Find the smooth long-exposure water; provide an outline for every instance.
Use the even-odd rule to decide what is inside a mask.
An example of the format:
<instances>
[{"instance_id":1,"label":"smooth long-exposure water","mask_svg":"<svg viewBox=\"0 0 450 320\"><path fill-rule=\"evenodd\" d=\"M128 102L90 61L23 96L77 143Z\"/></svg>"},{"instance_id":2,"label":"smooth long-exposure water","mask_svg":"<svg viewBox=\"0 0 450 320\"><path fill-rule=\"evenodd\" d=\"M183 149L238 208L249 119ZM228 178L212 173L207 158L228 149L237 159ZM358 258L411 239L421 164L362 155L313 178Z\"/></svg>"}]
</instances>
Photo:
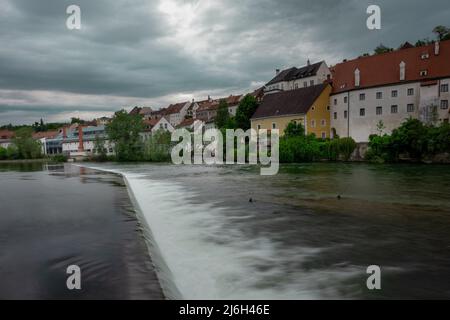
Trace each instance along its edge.
<instances>
[{"instance_id":1,"label":"smooth long-exposure water","mask_svg":"<svg viewBox=\"0 0 450 320\"><path fill-rule=\"evenodd\" d=\"M160 299L164 298L146 246L141 226L138 220L121 177L108 173L72 166L32 164L14 165L0 164L0 299ZM67 290L66 281L69 276L66 272L69 265L78 265L81 270L81 290Z\"/></svg>"},{"instance_id":2,"label":"smooth long-exposure water","mask_svg":"<svg viewBox=\"0 0 450 320\"><path fill-rule=\"evenodd\" d=\"M148 238L150 252L157 251L155 261L163 288L169 297L200 299L230 299L393 298L450 298L450 166L338 164L326 163L282 166L277 176L259 176L259 168L246 166L226 166L220 167L160 165L147 164L137 165L90 165L124 175L136 206L151 234ZM369 291L366 286L366 268L371 265L381 266L381 290Z\"/></svg>"},{"instance_id":3,"label":"smooth long-exposure water","mask_svg":"<svg viewBox=\"0 0 450 320\"><path fill-rule=\"evenodd\" d=\"M66 165L64 170L24 172L9 168L0 169L0 278L0 296L5 298L161 298L160 285L167 298L204 299L274 299L435 298L450 298L450 166L339 164L321 163L282 166L277 176L259 176L259 168L248 166L225 166L221 167L144 164L81 164L85 166L123 175L129 192L129 197L120 176L91 169L81 169L76 165ZM65 288L65 266L69 263L78 263L85 266L85 289L82 294L70 292ZM366 286L368 265L381 266L381 290L369 291Z\"/></svg>"}]
</instances>

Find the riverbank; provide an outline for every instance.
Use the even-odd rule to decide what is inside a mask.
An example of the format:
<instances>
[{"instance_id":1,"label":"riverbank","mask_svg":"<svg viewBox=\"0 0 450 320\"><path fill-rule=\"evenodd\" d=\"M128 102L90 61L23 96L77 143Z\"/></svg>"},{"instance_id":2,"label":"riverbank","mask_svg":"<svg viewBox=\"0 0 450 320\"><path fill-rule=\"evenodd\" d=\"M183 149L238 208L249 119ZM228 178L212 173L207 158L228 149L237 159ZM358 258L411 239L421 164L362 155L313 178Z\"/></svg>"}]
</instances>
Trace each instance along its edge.
<instances>
[{"instance_id":1,"label":"riverbank","mask_svg":"<svg viewBox=\"0 0 450 320\"><path fill-rule=\"evenodd\" d=\"M117 175L67 164L53 164L30 162L21 162L13 164L0 165L0 202L2 206L0 222L0 259L2 283L0 290L0 299L165 299L145 242L140 222L138 220L123 179ZM81 270L81 290L68 290L66 286L67 275L66 270L69 265L78 265Z\"/></svg>"}]
</instances>

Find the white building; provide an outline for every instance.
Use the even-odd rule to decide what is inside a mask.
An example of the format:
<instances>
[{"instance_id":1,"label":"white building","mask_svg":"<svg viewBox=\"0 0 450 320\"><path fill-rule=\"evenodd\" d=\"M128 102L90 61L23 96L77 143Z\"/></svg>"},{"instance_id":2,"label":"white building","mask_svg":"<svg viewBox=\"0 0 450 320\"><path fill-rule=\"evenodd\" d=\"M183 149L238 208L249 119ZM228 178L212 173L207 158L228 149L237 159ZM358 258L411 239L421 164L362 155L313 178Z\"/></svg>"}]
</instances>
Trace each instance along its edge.
<instances>
[{"instance_id":1,"label":"white building","mask_svg":"<svg viewBox=\"0 0 450 320\"><path fill-rule=\"evenodd\" d=\"M330 70L324 61L312 64L310 64L308 59L308 64L300 68L293 67L282 71L278 69L276 70L276 74L274 78L266 84L265 89L266 93L297 89L305 87L312 86L323 83L325 81L330 79Z\"/></svg>"},{"instance_id":2,"label":"white building","mask_svg":"<svg viewBox=\"0 0 450 320\"><path fill-rule=\"evenodd\" d=\"M367 142L370 135L379 133L380 120L384 128L382 133L390 133L409 117L421 119L423 122L436 124L449 121L449 110L448 106L450 78L450 41L445 41L440 43L419 47L407 45L396 51L377 55L362 57L341 63L331 68L333 83L333 91L330 97L331 125L332 135L336 134L342 137L350 136L358 142Z\"/></svg>"},{"instance_id":3,"label":"white building","mask_svg":"<svg viewBox=\"0 0 450 320\"><path fill-rule=\"evenodd\" d=\"M183 103L172 104L167 107L164 111L164 115L173 127L175 127L182 122L187 114L188 110L191 105L191 102L181 102Z\"/></svg>"}]
</instances>

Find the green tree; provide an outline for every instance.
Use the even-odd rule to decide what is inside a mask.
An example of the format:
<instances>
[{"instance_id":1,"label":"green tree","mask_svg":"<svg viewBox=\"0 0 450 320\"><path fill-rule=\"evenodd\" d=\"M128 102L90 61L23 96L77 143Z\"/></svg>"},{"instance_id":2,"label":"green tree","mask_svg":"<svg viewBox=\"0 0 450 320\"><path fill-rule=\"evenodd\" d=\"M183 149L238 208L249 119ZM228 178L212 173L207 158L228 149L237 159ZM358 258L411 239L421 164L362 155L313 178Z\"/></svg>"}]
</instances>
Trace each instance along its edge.
<instances>
[{"instance_id":1,"label":"green tree","mask_svg":"<svg viewBox=\"0 0 450 320\"><path fill-rule=\"evenodd\" d=\"M382 44L378 45L374 50L375 55L376 54L380 54L389 52L393 51L393 48L391 48L387 47Z\"/></svg>"},{"instance_id":2,"label":"green tree","mask_svg":"<svg viewBox=\"0 0 450 320\"><path fill-rule=\"evenodd\" d=\"M298 122L291 121L287 126L285 130L284 129L284 134L286 137L303 136L304 136L305 132L304 128L301 123L296 123Z\"/></svg>"},{"instance_id":3,"label":"green tree","mask_svg":"<svg viewBox=\"0 0 450 320\"><path fill-rule=\"evenodd\" d=\"M97 135L95 138L94 143L94 152L96 155L98 161L106 161L107 159L107 150L105 146L105 139Z\"/></svg>"},{"instance_id":4,"label":"green tree","mask_svg":"<svg viewBox=\"0 0 450 320\"><path fill-rule=\"evenodd\" d=\"M0 160L4 160L7 159L8 154L7 153L7 149L6 149L2 147L0 147Z\"/></svg>"},{"instance_id":5,"label":"green tree","mask_svg":"<svg viewBox=\"0 0 450 320\"><path fill-rule=\"evenodd\" d=\"M26 128L22 128L16 131L13 140L14 145L17 147L19 158L26 159L35 159L41 157L41 145L39 141L35 141L32 137L33 131L31 128L27 127Z\"/></svg>"},{"instance_id":6,"label":"green tree","mask_svg":"<svg viewBox=\"0 0 450 320\"><path fill-rule=\"evenodd\" d=\"M217 113L215 120L215 124L218 129L223 128L228 122L230 117L229 115L228 108L228 104L224 99L220 100L220 101Z\"/></svg>"},{"instance_id":7,"label":"green tree","mask_svg":"<svg viewBox=\"0 0 450 320\"><path fill-rule=\"evenodd\" d=\"M246 95L241 101L237 109L235 119L236 123L236 127L245 130L249 129L251 127L250 118L252 117L256 110L258 106L258 102L257 102L256 98L251 95Z\"/></svg>"},{"instance_id":8,"label":"green tree","mask_svg":"<svg viewBox=\"0 0 450 320\"><path fill-rule=\"evenodd\" d=\"M110 141L114 142L117 161L137 161L142 160L143 154L143 144L139 133L143 130L143 120L141 116L128 114L124 109L120 111L116 112L110 123L106 125L106 131Z\"/></svg>"},{"instance_id":9,"label":"green tree","mask_svg":"<svg viewBox=\"0 0 450 320\"><path fill-rule=\"evenodd\" d=\"M170 153L171 139L171 135L169 131L159 129L154 133L152 135L148 141L145 146L145 160L156 162L166 162L170 161L171 157Z\"/></svg>"},{"instance_id":10,"label":"green tree","mask_svg":"<svg viewBox=\"0 0 450 320\"><path fill-rule=\"evenodd\" d=\"M391 137L391 147L397 157L401 153L408 153L410 157L420 159L422 155L426 150L427 134L427 129L420 120L410 118L403 123L399 128L393 130Z\"/></svg>"},{"instance_id":11,"label":"green tree","mask_svg":"<svg viewBox=\"0 0 450 320\"><path fill-rule=\"evenodd\" d=\"M450 28L440 25L438 25L433 29L433 33L435 33L437 37L438 40L441 41L446 40L450 38Z\"/></svg>"},{"instance_id":12,"label":"green tree","mask_svg":"<svg viewBox=\"0 0 450 320\"><path fill-rule=\"evenodd\" d=\"M376 127L377 129L378 134L380 137L383 133L383 132L386 128L383 121L382 120L378 120L380 121L378 122Z\"/></svg>"}]
</instances>

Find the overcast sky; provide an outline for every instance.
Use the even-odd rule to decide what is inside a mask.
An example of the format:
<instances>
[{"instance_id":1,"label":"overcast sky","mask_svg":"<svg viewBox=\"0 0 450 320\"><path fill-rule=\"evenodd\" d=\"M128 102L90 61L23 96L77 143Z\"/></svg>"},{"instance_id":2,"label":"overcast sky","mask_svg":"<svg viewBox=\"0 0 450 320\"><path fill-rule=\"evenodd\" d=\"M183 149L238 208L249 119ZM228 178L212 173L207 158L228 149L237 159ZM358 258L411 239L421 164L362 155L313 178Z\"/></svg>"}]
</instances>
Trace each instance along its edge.
<instances>
[{"instance_id":1,"label":"overcast sky","mask_svg":"<svg viewBox=\"0 0 450 320\"><path fill-rule=\"evenodd\" d=\"M61 121L77 116L88 119L109 114L121 108L137 105L158 108L172 103L193 99L203 99L208 95L215 97L243 93L262 85L274 76L275 69L304 65L309 58L313 62L324 60L331 65L345 58L351 58L370 51L380 43L394 47L405 41L415 42L418 38L433 37L431 31L435 25L450 25L450 4L448 0L388 0L384 1L338 0L138 0L131 1L120 0L0 0L0 125L10 123L31 123L42 118L46 121ZM372 32L366 28L366 10L369 4L378 4L382 11L382 30ZM66 26L66 7L75 3L81 7L81 30L68 30Z\"/></svg>"}]
</instances>

